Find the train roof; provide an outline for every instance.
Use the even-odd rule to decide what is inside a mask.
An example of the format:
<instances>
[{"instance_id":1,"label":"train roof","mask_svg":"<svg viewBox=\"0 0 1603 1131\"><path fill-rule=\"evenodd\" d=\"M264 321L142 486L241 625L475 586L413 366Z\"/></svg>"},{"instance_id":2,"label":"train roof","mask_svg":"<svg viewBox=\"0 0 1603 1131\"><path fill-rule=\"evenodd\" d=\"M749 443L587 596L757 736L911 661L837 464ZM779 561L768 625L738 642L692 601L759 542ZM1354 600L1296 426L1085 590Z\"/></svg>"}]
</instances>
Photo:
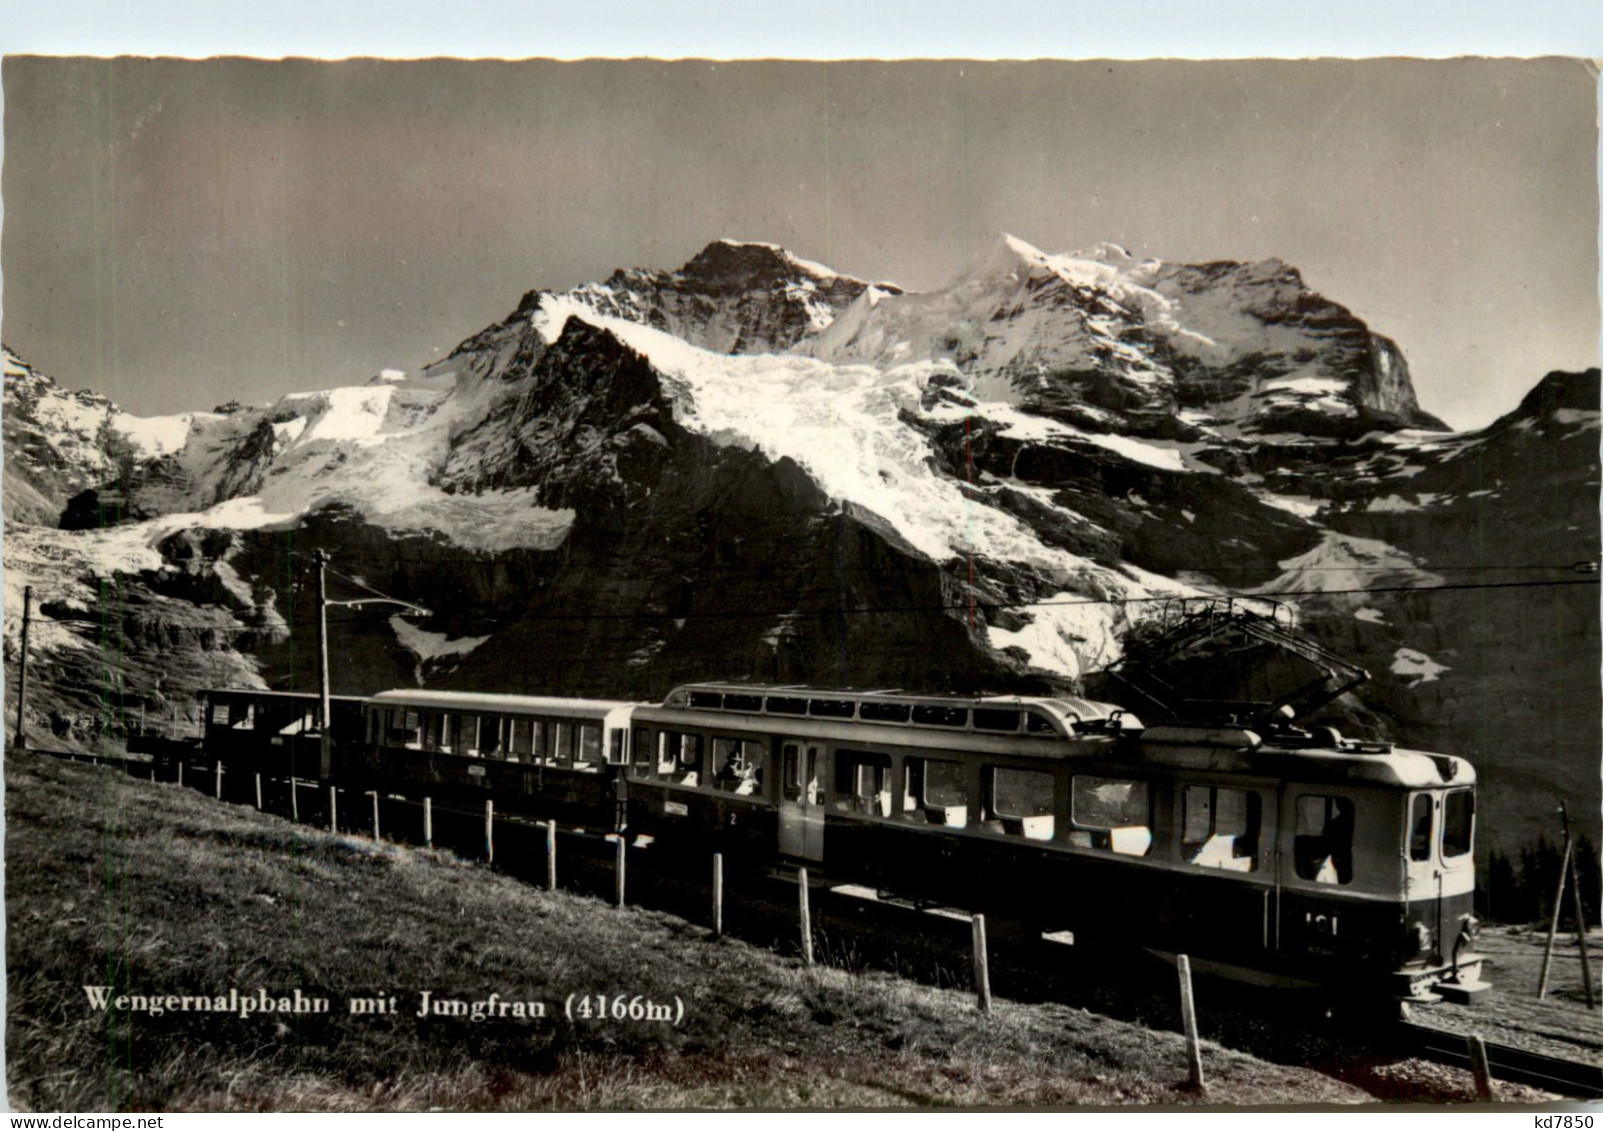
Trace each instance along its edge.
<instances>
[{"instance_id":1,"label":"train roof","mask_svg":"<svg viewBox=\"0 0 1603 1131\"><path fill-rule=\"evenodd\" d=\"M641 705L623 700L607 700L424 689L398 689L377 693L368 701L374 704L489 713L552 713L571 717L602 718L619 708Z\"/></svg>"},{"instance_id":2,"label":"train roof","mask_svg":"<svg viewBox=\"0 0 1603 1131\"><path fill-rule=\"evenodd\" d=\"M676 687L664 700L663 709L784 718L790 720L802 717L839 723L860 722L950 733L956 731L1071 738L1080 730L1114 733L1125 727L1140 727L1140 722L1112 704L1070 697L987 696L967 697L918 694L891 689L868 690L819 688L797 685L703 682Z\"/></svg>"},{"instance_id":3,"label":"train roof","mask_svg":"<svg viewBox=\"0 0 1603 1131\"><path fill-rule=\"evenodd\" d=\"M285 691L249 688L205 688L201 693L208 696L237 696L249 698L273 699L277 700L298 699L316 702L320 697L318 692ZM365 696L331 695L330 702L355 703L365 702Z\"/></svg>"},{"instance_id":4,"label":"train roof","mask_svg":"<svg viewBox=\"0 0 1603 1131\"><path fill-rule=\"evenodd\" d=\"M1141 763L1175 769L1195 769L1249 775L1255 773L1306 781L1366 783L1407 788L1434 788L1475 784L1476 776L1473 766L1464 759L1448 754L1393 748L1390 744L1346 740L1330 727L1308 733L1263 736L1254 731L1235 727L1214 728L1181 726L1149 727L1138 736Z\"/></svg>"}]
</instances>

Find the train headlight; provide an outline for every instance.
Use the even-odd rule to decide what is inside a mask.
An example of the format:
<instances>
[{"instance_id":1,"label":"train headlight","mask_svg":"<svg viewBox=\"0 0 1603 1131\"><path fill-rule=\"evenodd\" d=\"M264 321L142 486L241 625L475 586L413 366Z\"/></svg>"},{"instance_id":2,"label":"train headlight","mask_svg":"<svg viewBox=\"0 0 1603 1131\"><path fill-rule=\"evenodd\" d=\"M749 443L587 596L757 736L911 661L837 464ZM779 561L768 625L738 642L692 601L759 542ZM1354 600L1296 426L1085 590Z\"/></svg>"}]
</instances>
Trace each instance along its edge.
<instances>
[{"instance_id":1,"label":"train headlight","mask_svg":"<svg viewBox=\"0 0 1603 1131\"><path fill-rule=\"evenodd\" d=\"M1430 953L1434 940L1434 936L1430 927L1424 923L1415 923L1409 932L1408 937L1410 949L1410 957Z\"/></svg>"}]
</instances>

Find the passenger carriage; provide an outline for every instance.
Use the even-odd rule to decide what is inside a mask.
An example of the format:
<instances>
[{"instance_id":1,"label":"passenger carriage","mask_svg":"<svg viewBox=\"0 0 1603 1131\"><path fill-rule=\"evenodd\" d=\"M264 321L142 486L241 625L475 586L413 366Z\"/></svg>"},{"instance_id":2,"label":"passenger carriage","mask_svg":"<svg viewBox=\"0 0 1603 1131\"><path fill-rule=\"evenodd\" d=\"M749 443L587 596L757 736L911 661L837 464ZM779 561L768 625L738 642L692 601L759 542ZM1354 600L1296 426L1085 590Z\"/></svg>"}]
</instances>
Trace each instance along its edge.
<instances>
[{"instance_id":1,"label":"passenger carriage","mask_svg":"<svg viewBox=\"0 0 1603 1131\"><path fill-rule=\"evenodd\" d=\"M319 697L315 694L248 689L210 689L203 692L205 698L202 749L206 755L234 769L278 777L302 776L312 778L320 777L321 709ZM362 737L363 698L333 695L330 702L333 746L337 757Z\"/></svg>"},{"instance_id":2,"label":"passenger carriage","mask_svg":"<svg viewBox=\"0 0 1603 1131\"><path fill-rule=\"evenodd\" d=\"M396 788L426 786L435 797L475 800L491 797L503 807L582 825L612 827L617 824L620 778L611 767L621 767L627 756L630 702L421 690L391 690L367 700L365 743L350 768L373 782Z\"/></svg>"},{"instance_id":3,"label":"passenger carriage","mask_svg":"<svg viewBox=\"0 0 1603 1131\"><path fill-rule=\"evenodd\" d=\"M1147 727L1107 705L1068 699L963 699L707 684L677 688L661 706L634 710L628 824L662 842L744 846L752 855L776 852L841 881L870 884L912 898L984 911L1037 929L1191 955L1198 968L1274 984L1381 986L1398 996L1429 1001L1438 983L1465 996L1477 990L1480 958L1473 950L1473 770L1460 759L1344 740L1334 730L1257 732L1239 727Z\"/></svg>"}]
</instances>

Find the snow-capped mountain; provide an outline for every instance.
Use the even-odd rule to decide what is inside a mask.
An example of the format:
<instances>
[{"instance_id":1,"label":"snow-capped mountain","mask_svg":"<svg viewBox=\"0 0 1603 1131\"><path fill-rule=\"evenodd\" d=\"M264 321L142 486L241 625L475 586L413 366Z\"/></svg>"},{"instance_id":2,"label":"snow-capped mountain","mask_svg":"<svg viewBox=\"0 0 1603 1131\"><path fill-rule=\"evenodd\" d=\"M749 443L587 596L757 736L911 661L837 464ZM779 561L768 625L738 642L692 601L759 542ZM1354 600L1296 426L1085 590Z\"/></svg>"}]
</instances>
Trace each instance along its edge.
<instances>
[{"instance_id":1,"label":"snow-capped mountain","mask_svg":"<svg viewBox=\"0 0 1603 1131\"><path fill-rule=\"evenodd\" d=\"M948 288L922 295L841 275L770 245L719 240L675 272L635 269L565 292L529 291L511 312L418 373L146 423L7 361L7 646L23 582L37 585L50 611L43 669L78 690L42 700L69 732L103 707L81 658L107 638L91 581L117 578L129 702L152 691L139 640L170 629L178 656L158 664L168 698L224 677L315 687L304 553L321 545L335 555L335 591L366 584L435 610L425 623L371 613L342 619L338 693L413 683L555 693L658 696L677 681L716 678L974 691L1040 691L1075 686L1119 656L1121 634L1172 598L1209 593L1328 594L1297 601L1320 638L1368 663L1376 681L1343 717L1377 731L1474 756L1519 742L1520 712L1469 711L1491 688L1531 697L1550 675L1472 669L1463 652L1492 646L1469 617L1436 615L1467 559L1463 531L1558 561L1596 558L1596 375L1551 375L1517 413L1478 434L1451 434L1419 409L1398 349L1280 263L1180 265L1135 260L1110 245L1082 255L1049 255L1010 237ZM1597 655L1595 608L1567 646L1578 673ZM86 421L58 447L41 423L60 403ZM1598 745L1596 713L1567 707L1576 748ZM1432 585L1438 594L1344 593ZM1568 601L1579 589L1531 593Z\"/></svg>"},{"instance_id":2,"label":"snow-capped mountain","mask_svg":"<svg viewBox=\"0 0 1603 1131\"><path fill-rule=\"evenodd\" d=\"M1116 245L1104 244L1089 253L1051 256L1012 236L1003 236L989 258L941 292L889 296L872 290L803 347L815 356L837 362L864 362L883 368L909 363L945 362L968 379L971 393L985 400L1000 400L1097 429L1199 437L1259 433L1354 436L1379 428L1443 426L1418 408L1403 357L1392 341L1373 333L1346 309L1308 290L1296 270L1279 261L1182 265L1135 259Z\"/></svg>"},{"instance_id":3,"label":"snow-capped mountain","mask_svg":"<svg viewBox=\"0 0 1603 1131\"><path fill-rule=\"evenodd\" d=\"M93 393L67 391L7 349L2 347L4 371L4 445L6 453L4 491L7 521L55 523L69 498L81 491L115 481L121 472L174 451L184 445L193 418L206 414L185 413L171 416L142 418L124 412L106 398Z\"/></svg>"}]
</instances>

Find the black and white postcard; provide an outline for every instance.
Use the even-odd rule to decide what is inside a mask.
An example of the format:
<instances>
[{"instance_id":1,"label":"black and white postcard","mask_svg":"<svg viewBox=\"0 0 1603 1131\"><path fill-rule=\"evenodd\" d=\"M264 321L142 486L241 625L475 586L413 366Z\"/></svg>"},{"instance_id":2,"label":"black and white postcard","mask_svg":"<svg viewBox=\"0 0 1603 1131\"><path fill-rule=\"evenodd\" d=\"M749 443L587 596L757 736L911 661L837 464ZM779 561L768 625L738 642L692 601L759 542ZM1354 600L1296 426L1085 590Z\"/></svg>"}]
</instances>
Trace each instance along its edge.
<instances>
[{"instance_id":1,"label":"black and white postcard","mask_svg":"<svg viewBox=\"0 0 1603 1131\"><path fill-rule=\"evenodd\" d=\"M11 1107L28 1112L357 1111L1560 1105L1601 1097L1597 67L1579 59L856 61L166 58L11 55L4 60L5 1073Z\"/></svg>"}]
</instances>

